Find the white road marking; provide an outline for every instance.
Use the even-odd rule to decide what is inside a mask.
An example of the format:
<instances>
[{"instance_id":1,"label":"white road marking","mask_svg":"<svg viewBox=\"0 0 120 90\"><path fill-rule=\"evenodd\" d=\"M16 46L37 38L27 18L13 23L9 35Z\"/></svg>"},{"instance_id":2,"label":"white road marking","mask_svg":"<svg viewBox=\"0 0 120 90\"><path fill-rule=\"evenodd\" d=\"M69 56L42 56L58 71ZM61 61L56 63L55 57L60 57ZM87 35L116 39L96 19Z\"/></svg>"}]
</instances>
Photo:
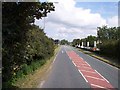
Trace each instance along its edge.
<instances>
[{"instance_id":1,"label":"white road marking","mask_svg":"<svg viewBox=\"0 0 120 90\"><path fill-rule=\"evenodd\" d=\"M49 72L51 70L52 66L52 64L47 70L46 72Z\"/></svg>"},{"instance_id":2,"label":"white road marking","mask_svg":"<svg viewBox=\"0 0 120 90\"><path fill-rule=\"evenodd\" d=\"M99 75L109 83L109 81L105 78L98 72L96 71L98 70L95 70Z\"/></svg>"},{"instance_id":3,"label":"white road marking","mask_svg":"<svg viewBox=\"0 0 120 90\"><path fill-rule=\"evenodd\" d=\"M81 66L86 66L88 64L80 64L80 66L83 65Z\"/></svg>"},{"instance_id":4,"label":"white road marking","mask_svg":"<svg viewBox=\"0 0 120 90\"><path fill-rule=\"evenodd\" d=\"M83 60L83 58L81 56L80 58Z\"/></svg>"},{"instance_id":5,"label":"white road marking","mask_svg":"<svg viewBox=\"0 0 120 90\"><path fill-rule=\"evenodd\" d=\"M94 84L91 84L91 86L94 86L100 88L107 88L105 87Z\"/></svg>"},{"instance_id":6,"label":"white road marking","mask_svg":"<svg viewBox=\"0 0 120 90\"><path fill-rule=\"evenodd\" d=\"M88 82L86 78L84 76L80 70L78 70L81 75L82 75L86 82Z\"/></svg>"},{"instance_id":7,"label":"white road marking","mask_svg":"<svg viewBox=\"0 0 120 90\"><path fill-rule=\"evenodd\" d=\"M53 61L53 65L56 59L57 55L56 55Z\"/></svg>"},{"instance_id":8,"label":"white road marking","mask_svg":"<svg viewBox=\"0 0 120 90\"><path fill-rule=\"evenodd\" d=\"M85 61L89 66L91 65L89 64Z\"/></svg>"},{"instance_id":9,"label":"white road marking","mask_svg":"<svg viewBox=\"0 0 120 90\"><path fill-rule=\"evenodd\" d=\"M80 70L82 71L92 73L97 73L95 72L87 71L85 70Z\"/></svg>"},{"instance_id":10,"label":"white road marking","mask_svg":"<svg viewBox=\"0 0 120 90\"><path fill-rule=\"evenodd\" d=\"M85 77L87 77L100 80L104 81L106 80L102 79L90 76L85 75Z\"/></svg>"},{"instance_id":11,"label":"white road marking","mask_svg":"<svg viewBox=\"0 0 120 90\"><path fill-rule=\"evenodd\" d=\"M49 69L53 68L52 67L51 65Z\"/></svg>"},{"instance_id":12,"label":"white road marking","mask_svg":"<svg viewBox=\"0 0 120 90\"><path fill-rule=\"evenodd\" d=\"M103 77L100 73L97 72L95 69L96 72L104 79L96 78L97 77L87 76L87 77L90 77L96 79L107 81L109 83L109 81ZM85 71L85 70L82 70L80 71L80 70L78 70L79 72L83 77L87 83L88 82L87 79L85 77L82 73L81 71ZM105 87L94 84L91 84L92 86L99 87L99 88L105 88ZM104 63L108 65L111 66L112 66L104 62L103 63ZM72 61L75 66L77 65ZM83 67L83 68L88 68L88 67ZM66 53L68 52L65 49ZM90 72L90 71L86 71L86 72ZM91 72L91 73L95 73L95 72ZM80 57L83 60L83 58ZM92 69L92 68L89 68L89 69ZM70 57L69 58L72 60ZM90 66L87 62L85 61ZM79 67L78 65L77 67ZM108 89L106 88L106 89ZM69 56L69 55L68 55ZM78 56L78 55L77 56ZM93 58L93 57L92 57ZM95 58L94 58L95 59ZM102 61L101 61L102 62ZM113 67L113 66L112 67ZM115 67L114 67L115 68ZM94 69L93 70L94 70Z\"/></svg>"},{"instance_id":13,"label":"white road marking","mask_svg":"<svg viewBox=\"0 0 120 90\"><path fill-rule=\"evenodd\" d=\"M45 82L46 81L41 81L40 88L42 87Z\"/></svg>"},{"instance_id":14,"label":"white road marking","mask_svg":"<svg viewBox=\"0 0 120 90\"><path fill-rule=\"evenodd\" d=\"M76 65L72 60L72 62L76 67Z\"/></svg>"},{"instance_id":15,"label":"white road marking","mask_svg":"<svg viewBox=\"0 0 120 90\"><path fill-rule=\"evenodd\" d=\"M85 67L81 67L84 68L91 69L93 68L87 67L83 66ZM82 66L78 66L76 67L80 67Z\"/></svg>"},{"instance_id":16,"label":"white road marking","mask_svg":"<svg viewBox=\"0 0 120 90\"><path fill-rule=\"evenodd\" d=\"M62 52L63 53L64 53L63 49Z\"/></svg>"},{"instance_id":17,"label":"white road marking","mask_svg":"<svg viewBox=\"0 0 120 90\"><path fill-rule=\"evenodd\" d=\"M57 56L58 56L59 52L60 52L61 48L60 48L54 59L52 64L54 64L55 61Z\"/></svg>"}]
</instances>

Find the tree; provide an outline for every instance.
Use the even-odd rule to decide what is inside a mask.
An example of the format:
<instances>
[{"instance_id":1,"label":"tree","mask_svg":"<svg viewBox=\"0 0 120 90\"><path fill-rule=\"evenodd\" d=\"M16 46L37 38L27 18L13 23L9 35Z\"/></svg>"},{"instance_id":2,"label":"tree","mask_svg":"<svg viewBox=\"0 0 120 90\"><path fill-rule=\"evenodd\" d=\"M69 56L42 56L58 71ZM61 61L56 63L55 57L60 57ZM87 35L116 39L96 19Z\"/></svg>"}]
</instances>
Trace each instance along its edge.
<instances>
[{"instance_id":1,"label":"tree","mask_svg":"<svg viewBox=\"0 0 120 90\"><path fill-rule=\"evenodd\" d=\"M67 44L68 46L69 42L67 40L63 39L64 40L61 40L60 44L63 45Z\"/></svg>"},{"instance_id":2,"label":"tree","mask_svg":"<svg viewBox=\"0 0 120 90\"><path fill-rule=\"evenodd\" d=\"M118 52L119 54L120 46L119 48L120 38L120 32L119 27L110 27L104 26L102 27L98 27L97 30L98 40L102 42L101 43L99 46L100 50L100 53L110 57L115 57L113 58L119 57Z\"/></svg>"},{"instance_id":3,"label":"tree","mask_svg":"<svg viewBox=\"0 0 120 90\"><path fill-rule=\"evenodd\" d=\"M93 47L94 47L94 41L96 41L98 39L94 36L91 35L86 38L87 43L88 41L90 45L88 46Z\"/></svg>"},{"instance_id":4,"label":"tree","mask_svg":"<svg viewBox=\"0 0 120 90\"><path fill-rule=\"evenodd\" d=\"M74 39L72 42L72 44L74 47L82 42L81 41L80 39Z\"/></svg>"},{"instance_id":5,"label":"tree","mask_svg":"<svg viewBox=\"0 0 120 90\"><path fill-rule=\"evenodd\" d=\"M107 41L110 40L118 40L120 38L119 35L120 30L119 32L119 27L109 27L109 28L106 26L102 26L104 27L99 27L97 28L97 32L98 38L102 43Z\"/></svg>"},{"instance_id":6,"label":"tree","mask_svg":"<svg viewBox=\"0 0 120 90\"><path fill-rule=\"evenodd\" d=\"M57 39L55 40L54 41L55 44L60 44L60 40Z\"/></svg>"},{"instance_id":7,"label":"tree","mask_svg":"<svg viewBox=\"0 0 120 90\"><path fill-rule=\"evenodd\" d=\"M108 39L108 32L107 34L108 29L107 26L102 26L104 27L97 27L97 33L99 40L103 42L104 41Z\"/></svg>"},{"instance_id":8,"label":"tree","mask_svg":"<svg viewBox=\"0 0 120 90\"><path fill-rule=\"evenodd\" d=\"M2 43L3 43L2 48L2 54L3 58L2 65L3 69L2 76L3 82L7 82L11 79L13 78L15 72L19 70L20 69L22 64L27 63L27 64L34 60L32 59L35 58L39 56L43 58L45 55L43 54L49 55L53 53L53 44L51 40L46 36L42 29L38 29L38 27L34 26L35 17L36 19L40 19L43 17L47 16L47 13L51 12L49 11L54 11L54 7L53 3L43 2L45 3L37 2L17 2L19 3L14 2L6 3L8 2L3 2L2 5L2 36L3 34ZM45 45L45 46L43 45L44 43ZM28 60L29 58L29 62ZM4 83L3 84L4 86Z\"/></svg>"}]
</instances>

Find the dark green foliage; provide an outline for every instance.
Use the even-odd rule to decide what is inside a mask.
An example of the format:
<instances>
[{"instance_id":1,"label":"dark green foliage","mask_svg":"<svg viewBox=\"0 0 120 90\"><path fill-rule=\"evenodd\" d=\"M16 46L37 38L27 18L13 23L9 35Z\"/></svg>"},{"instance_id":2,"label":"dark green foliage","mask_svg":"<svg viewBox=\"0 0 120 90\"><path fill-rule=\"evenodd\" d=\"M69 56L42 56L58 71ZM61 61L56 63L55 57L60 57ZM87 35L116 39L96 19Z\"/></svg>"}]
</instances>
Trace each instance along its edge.
<instances>
[{"instance_id":1,"label":"dark green foliage","mask_svg":"<svg viewBox=\"0 0 120 90\"><path fill-rule=\"evenodd\" d=\"M73 46L81 44L79 45L82 45L82 41L85 47L86 45L87 47L87 42L89 42L89 46L92 47L94 46L94 41L96 41L98 39L94 36L91 35L86 38L80 39L74 39L72 43Z\"/></svg>"},{"instance_id":2,"label":"dark green foliage","mask_svg":"<svg viewBox=\"0 0 120 90\"><path fill-rule=\"evenodd\" d=\"M19 78L23 76L23 71L22 70L18 70L20 71L16 72L16 77Z\"/></svg>"},{"instance_id":3,"label":"dark green foliage","mask_svg":"<svg viewBox=\"0 0 120 90\"><path fill-rule=\"evenodd\" d=\"M110 27L105 26L101 27L98 27L98 33L97 31L98 36L98 40L102 43L99 44L100 49L100 53L110 57L117 58L119 61L120 56L119 58L120 54L119 56L120 50L120 28L119 30L120 27Z\"/></svg>"},{"instance_id":4,"label":"dark green foliage","mask_svg":"<svg viewBox=\"0 0 120 90\"><path fill-rule=\"evenodd\" d=\"M117 54L119 65L120 63L120 39L116 45L117 49L116 47L117 53Z\"/></svg>"},{"instance_id":5,"label":"dark green foliage","mask_svg":"<svg viewBox=\"0 0 120 90\"><path fill-rule=\"evenodd\" d=\"M24 60L25 58L27 62L25 62L30 64L33 60L45 59L45 58L50 56L53 55L54 47L53 41L46 36L42 29L39 29L39 27L34 25L30 27L32 28L26 33L27 40L26 41L26 49L25 50L26 54L24 56Z\"/></svg>"},{"instance_id":6,"label":"dark green foliage","mask_svg":"<svg viewBox=\"0 0 120 90\"><path fill-rule=\"evenodd\" d=\"M72 46L76 47L74 46L81 43L81 40L79 39L74 39L72 42Z\"/></svg>"},{"instance_id":7,"label":"dark green foliage","mask_svg":"<svg viewBox=\"0 0 120 90\"><path fill-rule=\"evenodd\" d=\"M41 61L36 61L31 63L31 65L23 64L20 70L18 71L17 72L14 77L16 78L20 78L31 73L40 67L45 64L46 61L44 60L39 60Z\"/></svg>"},{"instance_id":8,"label":"dark green foliage","mask_svg":"<svg viewBox=\"0 0 120 90\"><path fill-rule=\"evenodd\" d=\"M21 69L22 72L23 70L23 74L27 75L28 74L31 72L32 72L31 66L27 66L27 64L24 64Z\"/></svg>"},{"instance_id":9,"label":"dark green foliage","mask_svg":"<svg viewBox=\"0 0 120 90\"><path fill-rule=\"evenodd\" d=\"M120 38L120 28L119 30L120 27L110 27L104 26L102 27L98 27L97 29L98 31L97 32L98 38L102 43L107 41L108 40L119 40Z\"/></svg>"},{"instance_id":10,"label":"dark green foliage","mask_svg":"<svg viewBox=\"0 0 120 90\"><path fill-rule=\"evenodd\" d=\"M57 39L55 40L54 41L55 44L60 44L60 40Z\"/></svg>"},{"instance_id":11,"label":"dark green foliage","mask_svg":"<svg viewBox=\"0 0 120 90\"><path fill-rule=\"evenodd\" d=\"M60 41L61 46L62 45L66 45L64 44L68 45L70 43L66 40L64 39Z\"/></svg>"},{"instance_id":12,"label":"dark green foliage","mask_svg":"<svg viewBox=\"0 0 120 90\"><path fill-rule=\"evenodd\" d=\"M10 2L10 3L5 2L3 3L2 4L2 68L3 68L2 72L3 88L5 84L6 83L10 81L15 77L20 77L23 75L25 75L35 70L37 67L37 66L33 64L31 68L32 61L33 62L40 61L43 59L49 58L49 57L53 55L54 47L53 41L45 35L44 31L37 26L34 25L35 18L40 19L43 17L47 16L47 13L51 12L49 11L54 11L54 8L53 3L49 3L45 2L44 3L36 2L17 2L19 3L14 2ZM44 64L42 60L38 66L41 66L41 64ZM34 67L34 70L33 69Z\"/></svg>"},{"instance_id":13,"label":"dark green foliage","mask_svg":"<svg viewBox=\"0 0 120 90\"><path fill-rule=\"evenodd\" d=\"M113 41L109 42L111 41L107 41L101 45L100 49L102 53L107 55L109 56L113 55L111 56L115 56L117 53L116 54L117 50L117 41ZM114 53L113 54L113 52L114 52Z\"/></svg>"},{"instance_id":14,"label":"dark green foliage","mask_svg":"<svg viewBox=\"0 0 120 90\"><path fill-rule=\"evenodd\" d=\"M97 41L97 38L94 36L91 35L87 37L86 40L88 43L89 41L89 47L94 47L94 41Z\"/></svg>"}]
</instances>

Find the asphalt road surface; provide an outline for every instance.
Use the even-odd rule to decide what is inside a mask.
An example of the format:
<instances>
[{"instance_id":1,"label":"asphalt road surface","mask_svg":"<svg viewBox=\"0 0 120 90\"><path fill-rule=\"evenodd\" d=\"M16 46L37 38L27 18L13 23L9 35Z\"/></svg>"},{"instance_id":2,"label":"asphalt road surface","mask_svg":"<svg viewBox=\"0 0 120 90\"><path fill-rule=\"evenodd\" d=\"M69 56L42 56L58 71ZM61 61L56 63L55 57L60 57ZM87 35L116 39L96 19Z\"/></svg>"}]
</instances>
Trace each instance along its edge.
<instances>
[{"instance_id":1,"label":"asphalt road surface","mask_svg":"<svg viewBox=\"0 0 120 90\"><path fill-rule=\"evenodd\" d=\"M50 68L50 73L48 75L47 79L39 85L39 88L88 88L92 90L97 88L102 89L100 88L111 90L120 90L120 86L118 82L120 81L118 77L119 75L118 70L120 70L116 68L103 62L85 54L70 46L61 46L60 50L56 56L55 60L53 62L51 70Z\"/></svg>"}]
</instances>

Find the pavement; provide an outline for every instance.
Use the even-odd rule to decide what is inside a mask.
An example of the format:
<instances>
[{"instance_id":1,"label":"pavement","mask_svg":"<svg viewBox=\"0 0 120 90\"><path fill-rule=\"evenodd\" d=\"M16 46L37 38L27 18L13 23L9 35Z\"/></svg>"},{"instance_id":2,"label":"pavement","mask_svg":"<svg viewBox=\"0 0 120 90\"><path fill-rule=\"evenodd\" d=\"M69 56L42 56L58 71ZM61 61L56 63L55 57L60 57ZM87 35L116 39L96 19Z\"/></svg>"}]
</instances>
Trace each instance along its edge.
<instances>
[{"instance_id":1,"label":"pavement","mask_svg":"<svg viewBox=\"0 0 120 90\"><path fill-rule=\"evenodd\" d=\"M82 88L90 88L88 89L93 90L97 88L102 89L100 88L111 90L120 90L120 85L118 85L120 80L118 77L119 72L118 74L119 69L116 68L104 62L98 60L81 52L74 48L70 46L61 46L60 50L57 55L54 61L53 62L51 70L50 68L50 73L49 73L47 78L37 87L42 88Z\"/></svg>"}]
</instances>

